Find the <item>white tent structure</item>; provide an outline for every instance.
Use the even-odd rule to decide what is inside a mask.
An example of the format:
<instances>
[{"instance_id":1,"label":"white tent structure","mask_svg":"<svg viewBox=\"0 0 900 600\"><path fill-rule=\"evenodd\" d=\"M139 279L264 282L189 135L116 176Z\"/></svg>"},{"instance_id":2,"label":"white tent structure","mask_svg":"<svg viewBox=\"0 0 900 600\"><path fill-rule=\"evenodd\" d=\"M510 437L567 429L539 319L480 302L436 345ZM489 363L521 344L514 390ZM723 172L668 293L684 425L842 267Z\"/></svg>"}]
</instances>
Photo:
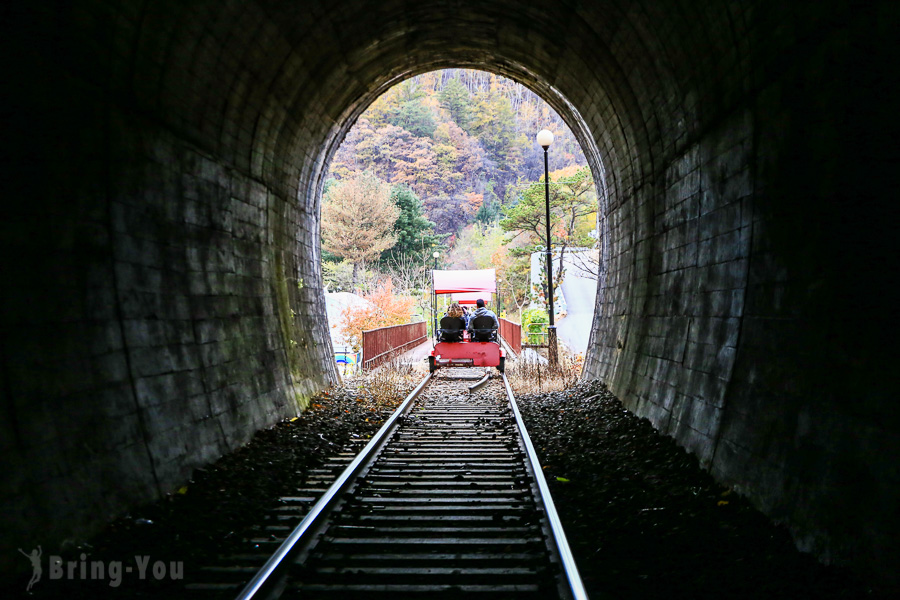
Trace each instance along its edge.
<instances>
[{"instance_id":1,"label":"white tent structure","mask_svg":"<svg viewBox=\"0 0 900 600\"><path fill-rule=\"evenodd\" d=\"M591 272L590 266L596 261L592 260L598 251L594 249L575 248L566 250L564 257L565 276L559 290L555 294L557 299L554 303L558 339L564 343L574 352L579 353L586 351L593 320L597 286L597 276ZM533 285L541 286L541 267L546 260L544 252L531 253L531 281ZM559 252L554 252L553 268L555 273L559 266ZM560 318L561 313L565 314Z\"/></svg>"}]
</instances>

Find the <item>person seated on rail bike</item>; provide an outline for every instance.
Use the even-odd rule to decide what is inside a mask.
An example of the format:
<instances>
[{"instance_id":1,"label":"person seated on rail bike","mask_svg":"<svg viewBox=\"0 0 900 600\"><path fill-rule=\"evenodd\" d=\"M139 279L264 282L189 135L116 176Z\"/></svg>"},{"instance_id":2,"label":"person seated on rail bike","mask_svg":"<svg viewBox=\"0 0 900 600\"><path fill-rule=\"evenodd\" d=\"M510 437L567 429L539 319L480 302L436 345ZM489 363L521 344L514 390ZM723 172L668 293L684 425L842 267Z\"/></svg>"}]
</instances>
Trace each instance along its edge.
<instances>
[{"instance_id":1,"label":"person seated on rail bike","mask_svg":"<svg viewBox=\"0 0 900 600\"><path fill-rule=\"evenodd\" d=\"M449 342L459 342L463 340L463 335L466 328L466 321L464 317L464 312L458 303L454 302L449 306L445 316L441 318L440 325L438 332L438 341Z\"/></svg>"},{"instance_id":2,"label":"person seated on rail bike","mask_svg":"<svg viewBox=\"0 0 900 600\"><path fill-rule=\"evenodd\" d=\"M486 308L484 300L479 298L476 302L476 308L471 316L467 326L470 339L474 341L497 341L497 331L499 328L499 322L495 313Z\"/></svg>"}]
</instances>

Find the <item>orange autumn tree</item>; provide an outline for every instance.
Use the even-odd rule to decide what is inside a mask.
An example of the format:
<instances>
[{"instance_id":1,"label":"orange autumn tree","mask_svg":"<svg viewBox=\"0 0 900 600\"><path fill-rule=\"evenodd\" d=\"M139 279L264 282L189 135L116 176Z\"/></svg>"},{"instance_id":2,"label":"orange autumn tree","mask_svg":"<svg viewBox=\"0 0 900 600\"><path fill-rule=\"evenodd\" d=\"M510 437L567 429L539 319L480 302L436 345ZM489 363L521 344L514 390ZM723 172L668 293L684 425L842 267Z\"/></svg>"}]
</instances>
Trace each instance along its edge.
<instances>
[{"instance_id":1,"label":"orange autumn tree","mask_svg":"<svg viewBox=\"0 0 900 600\"><path fill-rule=\"evenodd\" d=\"M321 211L322 247L329 252L353 263L353 286L359 282L359 268L367 261L378 257L383 251L393 247L398 239L393 230L401 209L392 201L390 186L368 171L336 184L326 195Z\"/></svg>"},{"instance_id":2,"label":"orange autumn tree","mask_svg":"<svg viewBox=\"0 0 900 600\"><path fill-rule=\"evenodd\" d=\"M469 217L474 216L482 205L484 200L484 195L472 192L465 194L465 201L462 205L463 212Z\"/></svg>"},{"instance_id":3,"label":"orange autumn tree","mask_svg":"<svg viewBox=\"0 0 900 600\"><path fill-rule=\"evenodd\" d=\"M340 327L344 336L351 344L355 351L359 351L362 346L362 332L378 328L409 323L414 310L415 298L407 296L395 295L393 289L393 284L390 278L385 278L378 282L373 291L362 296L369 302L361 305L347 307L341 314Z\"/></svg>"}]
</instances>

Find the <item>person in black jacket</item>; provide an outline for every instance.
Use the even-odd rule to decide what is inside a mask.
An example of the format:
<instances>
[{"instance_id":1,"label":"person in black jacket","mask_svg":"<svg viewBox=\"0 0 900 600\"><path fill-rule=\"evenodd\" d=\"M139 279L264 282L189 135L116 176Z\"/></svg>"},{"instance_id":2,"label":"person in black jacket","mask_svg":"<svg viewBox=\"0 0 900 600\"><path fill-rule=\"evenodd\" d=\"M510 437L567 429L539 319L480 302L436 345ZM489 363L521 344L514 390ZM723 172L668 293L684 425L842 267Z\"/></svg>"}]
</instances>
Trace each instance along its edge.
<instances>
[{"instance_id":1,"label":"person in black jacket","mask_svg":"<svg viewBox=\"0 0 900 600\"><path fill-rule=\"evenodd\" d=\"M463 340L463 334L466 327L466 321L464 317L464 312L461 308L458 303L454 302L449 306L447 311L440 321L440 328L438 332L438 341L453 342L458 342Z\"/></svg>"},{"instance_id":2,"label":"person in black jacket","mask_svg":"<svg viewBox=\"0 0 900 600\"><path fill-rule=\"evenodd\" d=\"M469 320L467 328L471 337L474 332L473 322L479 317L490 317L493 321L492 329L496 330L499 329L499 322L495 313L485 307L485 303L483 299L478 299L476 302L476 308Z\"/></svg>"}]
</instances>

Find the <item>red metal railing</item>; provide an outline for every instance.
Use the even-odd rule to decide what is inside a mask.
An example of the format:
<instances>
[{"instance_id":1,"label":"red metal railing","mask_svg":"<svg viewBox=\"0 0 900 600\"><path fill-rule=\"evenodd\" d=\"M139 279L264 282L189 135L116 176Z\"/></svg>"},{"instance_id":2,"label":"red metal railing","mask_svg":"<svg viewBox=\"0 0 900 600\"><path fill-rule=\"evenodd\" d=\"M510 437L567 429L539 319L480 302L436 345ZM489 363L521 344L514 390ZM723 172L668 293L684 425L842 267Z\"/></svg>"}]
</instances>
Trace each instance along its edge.
<instances>
[{"instance_id":1,"label":"red metal railing","mask_svg":"<svg viewBox=\"0 0 900 600\"><path fill-rule=\"evenodd\" d=\"M521 352L521 325L503 318L499 318L500 326L500 335L507 343L513 351L517 354Z\"/></svg>"},{"instance_id":2,"label":"red metal railing","mask_svg":"<svg viewBox=\"0 0 900 600\"><path fill-rule=\"evenodd\" d=\"M386 327L362 332L363 369L369 369L381 365L416 345L420 344L427 340L426 322L408 324Z\"/></svg>"}]
</instances>

